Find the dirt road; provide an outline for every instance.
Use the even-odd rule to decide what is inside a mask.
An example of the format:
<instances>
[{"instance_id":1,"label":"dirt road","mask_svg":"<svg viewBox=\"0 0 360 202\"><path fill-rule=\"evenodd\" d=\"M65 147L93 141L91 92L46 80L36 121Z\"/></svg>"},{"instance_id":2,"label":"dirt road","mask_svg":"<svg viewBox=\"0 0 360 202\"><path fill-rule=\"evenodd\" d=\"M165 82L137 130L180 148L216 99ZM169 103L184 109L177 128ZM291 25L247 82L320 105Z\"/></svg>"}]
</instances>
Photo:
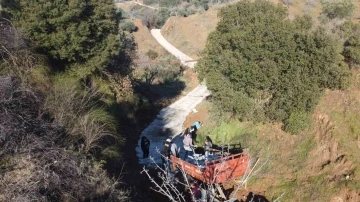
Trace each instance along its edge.
<instances>
[{"instance_id":1,"label":"dirt road","mask_svg":"<svg viewBox=\"0 0 360 202\"><path fill-rule=\"evenodd\" d=\"M174 137L182 132L182 128L183 124L186 119L187 115L202 101L207 97L210 93L207 88L204 84L197 85L197 87L174 103L160 111L156 118L146 129L142 131L141 136L147 136L151 143L150 148L150 156L153 157L156 163L161 163L161 159L157 149L161 149L164 142L168 137ZM192 59L177 49L169 43L167 41L161 34L159 29L152 29L151 32L154 38L168 51L176 57L185 65L191 68L195 66L196 62L184 62ZM139 159L139 164L150 164L152 163L150 159L142 159L142 152L140 146L140 137L136 148L136 152Z\"/></svg>"},{"instance_id":2,"label":"dirt road","mask_svg":"<svg viewBox=\"0 0 360 202\"><path fill-rule=\"evenodd\" d=\"M190 68L194 68L196 62L185 62L193 60L192 58L183 53L168 42L162 35L160 31L160 29L152 29L151 32L152 36L156 39L158 43L162 46L169 52L181 61L182 64Z\"/></svg>"}]
</instances>

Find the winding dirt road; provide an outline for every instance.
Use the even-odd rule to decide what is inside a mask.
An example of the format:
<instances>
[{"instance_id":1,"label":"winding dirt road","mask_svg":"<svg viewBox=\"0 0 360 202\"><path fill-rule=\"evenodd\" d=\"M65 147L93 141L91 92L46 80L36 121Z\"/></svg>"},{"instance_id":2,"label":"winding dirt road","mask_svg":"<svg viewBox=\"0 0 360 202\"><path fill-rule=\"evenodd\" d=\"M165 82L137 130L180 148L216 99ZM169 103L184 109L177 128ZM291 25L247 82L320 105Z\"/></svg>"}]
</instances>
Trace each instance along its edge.
<instances>
[{"instance_id":1,"label":"winding dirt road","mask_svg":"<svg viewBox=\"0 0 360 202\"><path fill-rule=\"evenodd\" d=\"M164 142L168 137L174 137L178 135L182 132L182 128L183 124L186 119L187 115L205 98L211 94L203 83L197 86L197 87L174 103L167 107L161 110L154 121L144 130L142 132L141 136L145 136L149 139L151 143L149 156L153 157L156 163L161 163L161 159L156 149L156 148L161 149ZM179 59L181 63L193 69L196 63L197 62L184 62L193 59L191 58L177 49L168 42L161 34L160 29L152 29L151 32L152 36L169 52ZM136 151L140 164L147 164L152 163L150 159L142 159L142 152L140 146L141 138L139 138L138 145L136 148ZM181 145L181 138L176 138L176 142L179 145Z\"/></svg>"}]
</instances>

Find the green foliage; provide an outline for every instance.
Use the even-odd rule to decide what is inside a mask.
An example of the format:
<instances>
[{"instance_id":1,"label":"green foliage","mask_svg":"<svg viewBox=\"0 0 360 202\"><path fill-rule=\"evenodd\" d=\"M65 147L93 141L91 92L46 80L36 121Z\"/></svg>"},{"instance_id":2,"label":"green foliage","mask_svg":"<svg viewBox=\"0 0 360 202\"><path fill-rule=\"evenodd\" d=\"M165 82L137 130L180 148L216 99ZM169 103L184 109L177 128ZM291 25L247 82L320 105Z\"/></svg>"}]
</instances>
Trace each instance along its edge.
<instances>
[{"instance_id":1,"label":"green foliage","mask_svg":"<svg viewBox=\"0 0 360 202\"><path fill-rule=\"evenodd\" d=\"M2 2L7 14L11 16L12 21L28 36L31 42L31 47L38 52L46 55L56 62L57 66L73 64L82 68L88 68L87 72L91 73L98 69L104 69L108 67L114 67L119 59L121 47L121 40L118 35L118 27L119 15L116 11L112 0L96 1L98 0L68 0L70 1L56 0L51 2L44 0L19 0L10 5Z\"/></svg>"},{"instance_id":2,"label":"green foliage","mask_svg":"<svg viewBox=\"0 0 360 202\"><path fill-rule=\"evenodd\" d=\"M360 64L360 32L358 32L357 35L352 36L349 38L345 44L344 52L343 53L344 55L350 63L359 64Z\"/></svg>"},{"instance_id":3,"label":"green foliage","mask_svg":"<svg viewBox=\"0 0 360 202\"><path fill-rule=\"evenodd\" d=\"M181 2L181 0L159 0L159 6L162 7L172 8L180 4Z\"/></svg>"},{"instance_id":4,"label":"green foliage","mask_svg":"<svg viewBox=\"0 0 360 202\"><path fill-rule=\"evenodd\" d=\"M166 22L167 20L170 16L170 11L167 9L161 9L158 11L156 23L157 28L161 28Z\"/></svg>"},{"instance_id":5,"label":"green foliage","mask_svg":"<svg viewBox=\"0 0 360 202\"><path fill-rule=\"evenodd\" d=\"M146 5L150 5L159 3L159 0L143 0L143 3Z\"/></svg>"},{"instance_id":6,"label":"green foliage","mask_svg":"<svg viewBox=\"0 0 360 202\"><path fill-rule=\"evenodd\" d=\"M309 126L311 122L311 119L309 114L303 111L294 111L296 112L292 112L290 116L286 121L285 119L285 128L284 126L285 131L287 131L293 134L299 134L301 131Z\"/></svg>"},{"instance_id":7,"label":"green foliage","mask_svg":"<svg viewBox=\"0 0 360 202\"><path fill-rule=\"evenodd\" d=\"M120 23L120 29L122 29L122 30L130 32L130 33L133 32L137 30L137 28L134 23L130 20L124 20L124 21Z\"/></svg>"},{"instance_id":8,"label":"green foliage","mask_svg":"<svg viewBox=\"0 0 360 202\"><path fill-rule=\"evenodd\" d=\"M154 60L158 57L158 53L155 51L151 49L145 54L152 60Z\"/></svg>"},{"instance_id":9,"label":"green foliage","mask_svg":"<svg viewBox=\"0 0 360 202\"><path fill-rule=\"evenodd\" d=\"M346 40L350 37L360 33L360 25L357 23L351 22L353 21L348 20L343 23L334 30L335 32L339 33L340 37Z\"/></svg>"},{"instance_id":10,"label":"green foliage","mask_svg":"<svg viewBox=\"0 0 360 202\"><path fill-rule=\"evenodd\" d=\"M92 90L88 90L82 89L80 84L77 80L66 75L59 75L55 77L54 86L46 99L45 108L55 119L59 125L63 127L67 133L71 144L82 144L83 146L82 151L87 152L98 146L99 141L108 136L113 136L115 139L116 127L116 123L113 117L103 108L97 106L96 104L99 100L99 92Z\"/></svg>"},{"instance_id":11,"label":"green foliage","mask_svg":"<svg viewBox=\"0 0 360 202\"><path fill-rule=\"evenodd\" d=\"M205 137L208 136L211 138L214 144L219 144L236 143L240 143L241 139L242 136L249 133L253 133L252 129L251 128L236 120L233 120L228 122L224 122L217 126L211 127L203 127L199 129L198 134L197 141L203 143L201 142L205 142Z\"/></svg>"},{"instance_id":12,"label":"green foliage","mask_svg":"<svg viewBox=\"0 0 360 202\"><path fill-rule=\"evenodd\" d=\"M141 16L142 22L142 24L149 28L160 28L164 25L166 21L170 16L170 11L167 9L161 9L158 11L156 11L152 9L146 9L143 13L142 18Z\"/></svg>"},{"instance_id":13,"label":"green foliage","mask_svg":"<svg viewBox=\"0 0 360 202\"><path fill-rule=\"evenodd\" d=\"M209 4L208 6L209 1L207 0L201 0L200 3L200 4L203 8L205 11L209 9Z\"/></svg>"},{"instance_id":14,"label":"green foliage","mask_svg":"<svg viewBox=\"0 0 360 202\"><path fill-rule=\"evenodd\" d=\"M353 0L345 0L337 2L333 2L325 0L324 0L322 1L321 1L323 9L321 15L329 19L333 19L337 18L341 19L350 17L355 8L355 6L352 1Z\"/></svg>"},{"instance_id":15,"label":"green foliage","mask_svg":"<svg viewBox=\"0 0 360 202\"><path fill-rule=\"evenodd\" d=\"M287 20L287 9L280 5L276 6L268 1L256 0L255 2L243 1L222 9L219 14L220 20L215 31L210 34L202 58L195 67L200 79L205 79L208 87L212 92L212 100L219 109L230 113L235 117L242 120L264 121L264 117L274 120L284 121L288 119L293 112L300 111L308 113L312 111L320 96L323 88L345 88L350 74L348 66L344 62L341 54L342 46L339 42L327 35L323 29L312 31L310 18L306 16L297 18L293 21Z\"/></svg>"},{"instance_id":16,"label":"green foliage","mask_svg":"<svg viewBox=\"0 0 360 202\"><path fill-rule=\"evenodd\" d=\"M296 147L295 149L296 153L296 160L298 164L302 164L306 159L310 151L316 144L313 139L313 137L309 136L309 137L302 139Z\"/></svg>"},{"instance_id":17,"label":"green foliage","mask_svg":"<svg viewBox=\"0 0 360 202\"><path fill-rule=\"evenodd\" d=\"M342 54L350 64L360 64L360 25L349 20L348 20L333 29L333 32L337 34L344 42L344 49Z\"/></svg>"}]
</instances>

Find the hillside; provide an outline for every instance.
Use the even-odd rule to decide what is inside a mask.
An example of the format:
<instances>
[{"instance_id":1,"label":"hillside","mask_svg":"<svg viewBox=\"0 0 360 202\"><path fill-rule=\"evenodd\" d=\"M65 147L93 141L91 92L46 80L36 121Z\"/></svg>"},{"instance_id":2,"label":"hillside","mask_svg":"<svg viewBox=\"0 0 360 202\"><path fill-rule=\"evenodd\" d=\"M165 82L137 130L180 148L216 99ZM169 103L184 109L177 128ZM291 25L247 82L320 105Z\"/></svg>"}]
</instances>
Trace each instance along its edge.
<instances>
[{"instance_id":1,"label":"hillside","mask_svg":"<svg viewBox=\"0 0 360 202\"><path fill-rule=\"evenodd\" d=\"M212 8L210 9L200 14L200 13L195 14L188 17L187 18L175 16L169 18L166 23L161 30L162 35L172 44L180 50L184 52L194 59L198 59L201 51L205 46L207 37L208 34L215 29L218 21L217 14L218 8Z\"/></svg>"},{"instance_id":2,"label":"hillside","mask_svg":"<svg viewBox=\"0 0 360 202\"><path fill-rule=\"evenodd\" d=\"M270 161L255 177L247 186L247 190L265 196L271 201L281 196L281 201L360 201L360 164L358 151L360 147L360 130L359 126L360 120L359 112L360 112L359 70L353 70L352 85L346 90L326 90L312 115L312 125L300 135L293 135L286 133L281 129L282 125L278 123L256 124L249 122L234 124L234 128L250 131L254 136L243 135L235 139L250 148L257 148L256 154L263 162ZM218 21L216 17L217 9L210 9L209 11L184 18L180 17L171 17L162 28L162 33L166 39L184 52L195 58L205 46L206 38L209 33L214 30ZM310 5L307 1L295 1L289 7L289 18L306 13L312 16L317 25L318 17L321 11L321 4L317 1ZM200 120L205 122L204 134L209 133L215 133L215 127L208 112L211 108L211 104L205 103L197 108L200 113L189 116L183 127L189 126L194 121ZM356 7L351 21L357 21L360 13L360 3L356 0ZM247 195L247 191L238 194L238 200ZM277 4L283 1L278 0Z\"/></svg>"},{"instance_id":3,"label":"hillside","mask_svg":"<svg viewBox=\"0 0 360 202\"><path fill-rule=\"evenodd\" d=\"M190 56L194 58L199 58L199 54L205 46L207 37L210 32L214 31L219 20L217 17L217 13L221 7L214 7L202 13L199 13L186 17L173 16L169 18L161 30L162 33L165 38L176 47ZM289 18L292 19L297 15L302 15L307 14L313 17L314 22L318 24L318 17L321 11L321 6L320 1L313 1L300 0L296 1L291 1L292 3L288 6L289 12ZM356 6L354 11L352 20L358 22L359 20L358 16L360 16L360 1L354 1ZM283 4L283 0L269 0L272 2L279 4Z\"/></svg>"}]
</instances>

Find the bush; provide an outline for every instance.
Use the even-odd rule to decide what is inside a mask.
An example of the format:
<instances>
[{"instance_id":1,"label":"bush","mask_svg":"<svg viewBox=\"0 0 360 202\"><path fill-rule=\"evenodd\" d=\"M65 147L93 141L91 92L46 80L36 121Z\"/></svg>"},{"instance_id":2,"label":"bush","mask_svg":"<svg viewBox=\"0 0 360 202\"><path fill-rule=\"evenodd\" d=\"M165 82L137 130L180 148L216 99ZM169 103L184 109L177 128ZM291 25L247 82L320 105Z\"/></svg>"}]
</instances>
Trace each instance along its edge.
<instances>
[{"instance_id":1,"label":"bush","mask_svg":"<svg viewBox=\"0 0 360 202\"><path fill-rule=\"evenodd\" d=\"M201 0L200 4L201 6L205 11L209 9L208 2L209 4L208 0Z\"/></svg>"},{"instance_id":2,"label":"bush","mask_svg":"<svg viewBox=\"0 0 360 202\"><path fill-rule=\"evenodd\" d=\"M127 200L127 194L117 188L119 182L109 178L106 172L102 167L102 163L95 162L90 154L86 156L78 151L81 146L68 141L64 134L64 129L58 124L58 120L50 117L43 109L44 102L42 94L19 77L11 73L7 75L3 74L0 78L0 146L1 150L0 159L0 201L45 201L111 201L118 202ZM10 63L13 69L21 67L29 67L28 60L18 55L16 59ZM76 120L78 117L76 113L71 120ZM66 106L71 103L60 103ZM88 127L87 123L82 127Z\"/></svg>"},{"instance_id":3,"label":"bush","mask_svg":"<svg viewBox=\"0 0 360 202\"><path fill-rule=\"evenodd\" d=\"M157 58L158 57L158 53L155 51L150 49L146 54L151 60L153 60Z\"/></svg>"},{"instance_id":4,"label":"bush","mask_svg":"<svg viewBox=\"0 0 360 202\"><path fill-rule=\"evenodd\" d=\"M356 35L360 33L360 25L357 23L351 22L353 21L348 20L339 26L334 29L333 32L338 33L341 38L345 40L344 41L348 40L350 37Z\"/></svg>"},{"instance_id":5,"label":"bush","mask_svg":"<svg viewBox=\"0 0 360 202\"><path fill-rule=\"evenodd\" d=\"M66 78L65 74L56 78L56 81L52 90L46 98L45 108L56 120L59 125L64 128L69 136L69 140L74 141L73 144L83 144L83 148L80 149L86 153L98 146L99 141L108 136L116 137L116 123L113 117L105 110L96 106L95 103L98 102L99 96L98 91L82 89L77 81L71 78Z\"/></svg>"},{"instance_id":6,"label":"bush","mask_svg":"<svg viewBox=\"0 0 360 202\"><path fill-rule=\"evenodd\" d=\"M123 31L127 31L131 33L132 32L137 31L137 28L133 22L129 20L125 20L124 22L120 23L120 29L125 30Z\"/></svg>"},{"instance_id":7,"label":"bush","mask_svg":"<svg viewBox=\"0 0 360 202\"><path fill-rule=\"evenodd\" d=\"M154 28L152 27L156 27L157 17L157 12L152 9L146 9L143 13L142 20L142 24L148 28L149 29Z\"/></svg>"},{"instance_id":8,"label":"bush","mask_svg":"<svg viewBox=\"0 0 360 202\"><path fill-rule=\"evenodd\" d=\"M353 36L349 38L345 44L345 46L343 54L346 57L348 61L349 62L353 64L360 64L360 33L359 33L355 36Z\"/></svg>"},{"instance_id":9,"label":"bush","mask_svg":"<svg viewBox=\"0 0 360 202\"><path fill-rule=\"evenodd\" d=\"M180 4L181 2L181 0L159 0L159 6L162 7L172 8Z\"/></svg>"},{"instance_id":10,"label":"bush","mask_svg":"<svg viewBox=\"0 0 360 202\"><path fill-rule=\"evenodd\" d=\"M159 3L159 0L143 0L143 3L146 5L150 5Z\"/></svg>"},{"instance_id":11,"label":"bush","mask_svg":"<svg viewBox=\"0 0 360 202\"><path fill-rule=\"evenodd\" d=\"M290 117L285 122L284 130L293 134L298 134L303 130L310 126L311 120L309 114L303 111L296 111L292 113L291 113Z\"/></svg>"},{"instance_id":12,"label":"bush","mask_svg":"<svg viewBox=\"0 0 360 202\"><path fill-rule=\"evenodd\" d=\"M329 19L333 19L337 18L341 19L346 18L351 16L355 8L355 6L352 2L352 0L345 0L341 2L334 2L326 1L322 1L323 10L322 11L321 16L323 16Z\"/></svg>"},{"instance_id":13,"label":"bush","mask_svg":"<svg viewBox=\"0 0 360 202\"><path fill-rule=\"evenodd\" d=\"M156 23L157 28L161 28L166 22L167 20L170 16L170 11L167 9L161 9L158 11Z\"/></svg>"}]
</instances>

